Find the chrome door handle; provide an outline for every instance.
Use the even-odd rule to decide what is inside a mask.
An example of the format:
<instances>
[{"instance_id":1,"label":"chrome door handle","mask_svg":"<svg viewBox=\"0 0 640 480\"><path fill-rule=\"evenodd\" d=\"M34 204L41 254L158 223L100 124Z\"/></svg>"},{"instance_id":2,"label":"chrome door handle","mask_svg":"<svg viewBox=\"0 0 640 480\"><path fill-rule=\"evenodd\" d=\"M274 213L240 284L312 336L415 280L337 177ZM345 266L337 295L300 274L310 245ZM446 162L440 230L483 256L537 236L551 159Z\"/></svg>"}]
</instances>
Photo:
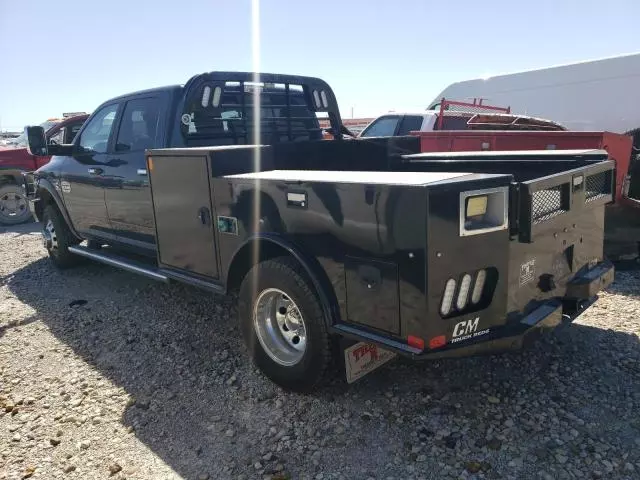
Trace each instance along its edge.
<instances>
[{"instance_id":1,"label":"chrome door handle","mask_svg":"<svg viewBox=\"0 0 640 480\"><path fill-rule=\"evenodd\" d=\"M145 169L137 169L137 174L142 176L146 176L147 174L147 170Z\"/></svg>"},{"instance_id":2,"label":"chrome door handle","mask_svg":"<svg viewBox=\"0 0 640 480\"><path fill-rule=\"evenodd\" d=\"M99 168L90 168L89 167L88 172L90 175L100 175L104 172L103 169Z\"/></svg>"}]
</instances>

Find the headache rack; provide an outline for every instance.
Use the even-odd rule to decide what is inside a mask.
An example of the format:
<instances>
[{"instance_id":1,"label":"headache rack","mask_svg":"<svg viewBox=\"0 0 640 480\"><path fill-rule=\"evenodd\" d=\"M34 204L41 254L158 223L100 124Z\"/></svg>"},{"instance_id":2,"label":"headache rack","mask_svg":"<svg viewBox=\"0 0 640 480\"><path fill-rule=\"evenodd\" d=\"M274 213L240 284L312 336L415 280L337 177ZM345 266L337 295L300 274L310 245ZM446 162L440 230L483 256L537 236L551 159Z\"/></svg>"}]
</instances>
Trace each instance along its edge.
<instances>
[{"instance_id":1,"label":"headache rack","mask_svg":"<svg viewBox=\"0 0 640 480\"><path fill-rule=\"evenodd\" d=\"M487 105L483 103L483 99L478 99L474 98L472 102L465 102L448 100L443 97L439 105L439 111L437 127L438 130L442 130L444 125L444 118L447 116L457 116L456 112L467 114L466 117L470 114L487 113L497 113L510 114L510 107L502 107Z\"/></svg>"},{"instance_id":2,"label":"headache rack","mask_svg":"<svg viewBox=\"0 0 640 480\"><path fill-rule=\"evenodd\" d=\"M214 72L194 77L187 85L188 92L182 116L182 133L187 146L200 146L207 145L214 141L218 144L255 144L256 127L259 127L259 143L266 144L304 140L322 140L322 130L319 120L319 115L325 116L333 127L338 127L341 121L335 97L330 87L323 81L317 78L272 74L259 74L236 72ZM256 114L256 105L259 105L258 119L253 118Z\"/></svg>"}]
</instances>

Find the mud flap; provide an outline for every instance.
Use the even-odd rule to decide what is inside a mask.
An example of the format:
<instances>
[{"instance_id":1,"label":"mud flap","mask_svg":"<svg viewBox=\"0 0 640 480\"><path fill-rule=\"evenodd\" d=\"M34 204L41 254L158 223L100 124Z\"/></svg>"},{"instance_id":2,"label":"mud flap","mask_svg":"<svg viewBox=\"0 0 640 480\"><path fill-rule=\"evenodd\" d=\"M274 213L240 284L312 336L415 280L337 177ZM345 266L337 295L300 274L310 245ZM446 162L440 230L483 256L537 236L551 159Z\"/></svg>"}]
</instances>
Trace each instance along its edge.
<instances>
[{"instance_id":1,"label":"mud flap","mask_svg":"<svg viewBox=\"0 0 640 480\"><path fill-rule=\"evenodd\" d=\"M348 383L352 383L385 364L396 357L396 353L382 348L373 343L359 342L344 350L344 358L346 377Z\"/></svg>"}]
</instances>

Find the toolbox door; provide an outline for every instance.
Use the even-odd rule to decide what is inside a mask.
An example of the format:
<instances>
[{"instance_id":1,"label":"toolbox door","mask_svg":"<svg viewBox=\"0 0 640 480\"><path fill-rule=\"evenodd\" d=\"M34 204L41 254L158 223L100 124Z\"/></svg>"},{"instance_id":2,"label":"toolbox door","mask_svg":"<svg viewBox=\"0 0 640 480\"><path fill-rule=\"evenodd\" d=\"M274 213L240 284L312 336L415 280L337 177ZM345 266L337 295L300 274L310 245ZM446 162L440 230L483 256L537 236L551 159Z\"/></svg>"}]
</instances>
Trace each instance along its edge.
<instances>
[{"instance_id":1,"label":"toolbox door","mask_svg":"<svg viewBox=\"0 0 640 480\"><path fill-rule=\"evenodd\" d=\"M158 251L159 266L176 269L214 279L218 278L217 258L213 224L213 214L211 202L208 161L206 156L153 156L148 163L152 192Z\"/></svg>"}]
</instances>

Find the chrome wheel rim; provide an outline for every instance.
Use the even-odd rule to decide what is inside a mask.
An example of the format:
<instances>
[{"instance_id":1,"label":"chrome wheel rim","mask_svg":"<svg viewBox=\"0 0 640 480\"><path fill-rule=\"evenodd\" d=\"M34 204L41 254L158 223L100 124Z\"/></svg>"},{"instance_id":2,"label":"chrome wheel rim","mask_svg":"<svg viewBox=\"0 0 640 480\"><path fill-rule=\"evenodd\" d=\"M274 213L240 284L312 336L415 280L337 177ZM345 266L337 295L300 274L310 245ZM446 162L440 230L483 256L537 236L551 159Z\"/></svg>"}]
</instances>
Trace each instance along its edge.
<instances>
[{"instance_id":1,"label":"chrome wheel rim","mask_svg":"<svg viewBox=\"0 0 640 480\"><path fill-rule=\"evenodd\" d=\"M278 289L271 288L263 291L259 294L254 305L253 320L254 329L261 345L270 358L280 365L287 366L292 366L300 362L305 353L307 342L306 327L300 310L286 293Z\"/></svg>"},{"instance_id":2,"label":"chrome wheel rim","mask_svg":"<svg viewBox=\"0 0 640 480\"><path fill-rule=\"evenodd\" d=\"M28 207L26 199L19 191L8 191L0 194L0 217L11 219L18 217L22 217L26 215L28 211Z\"/></svg>"},{"instance_id":3,"label":"chrome wheel rim","mask_svg":"<svg viewBox=\"0 0 640 480\"><path fill-rule=\"evenodd\" d=\"M48 250L58 250L58 242L56 233L54 225L51 219L48 219L46 223L43 231L44 247Z\"/></svg>"}]
</instances>

